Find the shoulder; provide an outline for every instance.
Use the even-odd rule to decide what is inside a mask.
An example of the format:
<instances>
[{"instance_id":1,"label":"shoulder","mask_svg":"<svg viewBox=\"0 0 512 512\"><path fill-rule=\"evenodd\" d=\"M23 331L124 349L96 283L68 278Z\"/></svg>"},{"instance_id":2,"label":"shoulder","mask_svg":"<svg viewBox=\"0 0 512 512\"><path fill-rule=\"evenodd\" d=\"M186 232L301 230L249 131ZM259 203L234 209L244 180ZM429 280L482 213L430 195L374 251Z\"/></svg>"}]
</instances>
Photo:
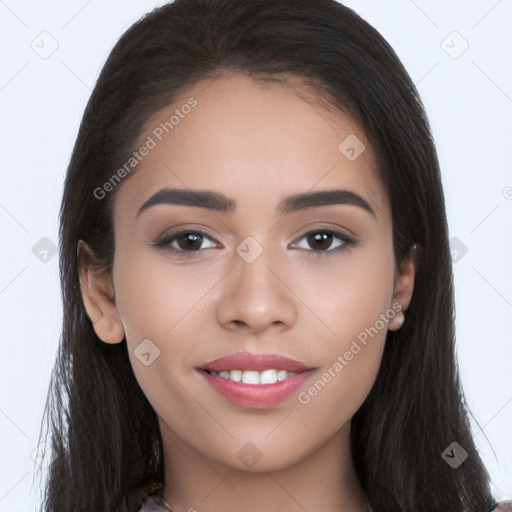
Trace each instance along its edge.
<instances>
[{"instance_id":1,"label":"shoulder","mask_svg":"<svg viewBox=\"0 0 512 512\"><path fill-rule=\"evenodd\" d=\"M497 504L497 508L492 512L512 512L512 501L508 500L504 500Z\"/></svg>"}]
</instances>

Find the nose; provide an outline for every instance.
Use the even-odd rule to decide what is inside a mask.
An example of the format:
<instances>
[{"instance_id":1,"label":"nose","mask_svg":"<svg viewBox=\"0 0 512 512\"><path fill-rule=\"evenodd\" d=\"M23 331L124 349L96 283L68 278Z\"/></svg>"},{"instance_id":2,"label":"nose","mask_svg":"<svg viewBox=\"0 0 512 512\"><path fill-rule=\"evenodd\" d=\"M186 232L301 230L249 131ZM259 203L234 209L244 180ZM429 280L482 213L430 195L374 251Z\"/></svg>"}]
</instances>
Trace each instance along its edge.
<instances>
[{"instance_id":1,"label":"nose","mask_svg":"<svg viewBox=\"0 0 512 512\"><path fill-rule=\"evenodd\" d=\"M270 259L270 251L264 251L252 262L245 261L242 257L235 255L234 267L227 275L223 285L217 311L218 321L226 328L232 330L244 328L253 333L259 333L271 327L285 330L293 326L297 319L297 300L287 280L287 276L274 260Z\"/></svg>"}]
</instances>

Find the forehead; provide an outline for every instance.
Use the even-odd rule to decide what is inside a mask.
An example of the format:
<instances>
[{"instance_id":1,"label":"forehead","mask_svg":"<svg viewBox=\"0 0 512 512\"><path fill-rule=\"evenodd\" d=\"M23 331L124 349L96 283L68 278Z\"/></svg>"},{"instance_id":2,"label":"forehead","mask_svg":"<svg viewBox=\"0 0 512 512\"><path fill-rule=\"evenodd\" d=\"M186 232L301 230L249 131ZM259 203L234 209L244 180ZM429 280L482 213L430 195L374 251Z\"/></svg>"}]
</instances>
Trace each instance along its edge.
<instances>
[{"instance_id":1,"label":"forehead","mask_svg":"<svg viewBox=\"0 0 512 512\"><path fill-rule=\"evenodd\" d=\"M277 204L283 196L312 190L342 187L363 195L367 198L378 216L385 217L389 215L387 199L379 178L374 152L361 127L339 111L322 107L320 102L306 96L294 86L278 82L262 83L242 74L231 74L220 78L199 81L176 98L174 102L151 117L139 137L135 149L145 145L150 148L140 160L135 169L117 190L114 213L119 210L133 218L143 201L163 187L171 187L218 190L253 212L264 203L267 208Z\"/></svg>"}]
</instances>

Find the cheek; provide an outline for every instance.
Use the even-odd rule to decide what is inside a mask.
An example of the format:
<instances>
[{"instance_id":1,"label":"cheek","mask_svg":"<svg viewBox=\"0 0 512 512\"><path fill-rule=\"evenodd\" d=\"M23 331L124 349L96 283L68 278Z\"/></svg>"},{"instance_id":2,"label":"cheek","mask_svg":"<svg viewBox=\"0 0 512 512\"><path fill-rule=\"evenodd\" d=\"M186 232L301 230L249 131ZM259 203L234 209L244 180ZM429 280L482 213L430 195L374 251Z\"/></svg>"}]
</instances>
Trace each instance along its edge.
<instances>
[{"instance_id":1,"label":"cheek","mask_svg":"<svg viewBox=\"0 0 512 512\"><path fill-rule=\"evenodd\" d=\"M208 278L203 276L198 272L184 266L174 264L155 254L148 254L144 251L135 250L131 251L131 258L121 257L116 261L114 273L114 284L116 291L116 306L125 326L129 338L134 343L145 338L154 338L156 343L163 343L172 338L173 331L178 323L195 305L208 286Z\"/></svg>"},{"instance_id":2,"label":"cheek","mask_svg":"<svg viewBox=\"0 0 512 512\"><path fill-rule=\"evenodd\" d=\"M342 350L361 333L375 324L390 307L393 293L394 269L394 260L392 243L383 238L379 243L372 243L324 263L306 268L301 272L295 272L294 290L305 302L313 315L307 315L312 319L308 321L315 332L328 346ZM378 326L385 336L386 329L379 322Z\"/></svg>"},{"instance_id":3,"label":"cheek","mask_svg":"<svg viewBox=\"0 0 512 512\"><path fill-rule=\"evenodd\" d=\"M175 264L158 255L135 249L119 253L130 254L130 258L119 256L114 265L114 284L116 292L116 306L125 330L129 355L134 372L142 388L155 395L155 386L162 387L161 391L175 389L178 385L172 377L190 371L194 361L197 362L197 345L204 336L204 317L203 308L208 299L208 293L218 280L218 274L206 266ZM150 356L145 356L146 361L155 359L150 365L144 365L140 357L149 352ZM179 394L171 393L174 397Z\"/></svg>"},{"instance_id":4,"label":"cheek","mask_svg":"<svg viewBox=\"0 0 512 512\"><path fill-rule=\"evenodd\" d=\"M131 258L119 258L114 264L114 284L116 292L116 306L124 327L131 364L138 381L151 402L151 395L145 392L153 390L163 382L172 387L171 377L186 356L184 343L176 343L176 332L180 326L180 319L185 318L190 306L187 297L191 295L191 287L178 276L179 269L172 269L169 265L165 266L149 260L142 254L132 251Z\"/></svg>"},{"instance_id":5,"label":"cheek","mask_svg":"<svg viewBox=\"0 0 512 512\"><path fill-rule=\"evenodd\" d=\"M389 321L394 315L391 305L394 274L394 258L391 244L382 239L381 243L353 253L340 261L334 270L325 266L312 275L302 274L300 295L307 298L308 307L316 314L311 316L310 329L316 333L309 352L313 360L321 354L322 367L312 386L303 390L302 404L311 404L320 421L332 421L336 424L348 420L358 409L368 394L378 373L387 334Z\"/></svg>"},{"instance_id":6,"label":"cheek","mask_svg":"<svg viewBox=\"0 0 512 512\"><path fill-rule=\"evenodd\" d=\"M155 261L144 261L144 257L133 252L130 260L119 260L114 275L114 284L116 291L116 305L125 330L129 357L136 379L148 400L157 412L168 410L184 410L187 406L187 399L180 384L183 366L187 364L190 348L186 338L183 334L183 327L187 327L187 314L197 300L198 291L179 275L180 270Z\"/></svg>"},{"instance_id":7,"label":"cheek","mask_svg":"<svg viewBox=\"0 0 512 512\"><path fill-rule=\"evenodd\" d=\"M323 322L322 336L317 336L310 350L311 357L320 357L322 364L314 381L306 388L302 389L298 399L299 403L309 409L311 415L319 425L330 428L333 432L352 418L367 397L375 381L381 362L388 329L388 323L394 314L390 307L390 299L392 288L388 283L389 279L382 279L377 272L367 272L357 276L355 274L347 275L343 283L331 283L326 289L330 300L319 301L317 307Z\"/></svg>"}]
</instances>

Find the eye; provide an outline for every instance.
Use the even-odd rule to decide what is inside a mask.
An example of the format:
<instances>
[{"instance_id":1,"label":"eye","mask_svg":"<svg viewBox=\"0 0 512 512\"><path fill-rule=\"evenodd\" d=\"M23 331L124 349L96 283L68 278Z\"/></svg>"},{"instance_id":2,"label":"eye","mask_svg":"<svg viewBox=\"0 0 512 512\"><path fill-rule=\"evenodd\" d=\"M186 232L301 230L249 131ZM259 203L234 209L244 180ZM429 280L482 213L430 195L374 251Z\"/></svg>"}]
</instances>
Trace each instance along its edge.
<instances>
[{"instance_id":1,"label":"eye","mask_svg":"<svg viewBox=\"0 0 512 512\"><path fill-rule=\"evenodd\" d=\"M307 251L317 253L317 255L323 255L324 253L328 253L347 250L350 247L356 245L356 240L344 233L330 229L321 229L319 230L311 231L303 235L298 240L306 239L307 244L313 247L313 251ZM334 239L338 239L339 243L334 248L328 249L332 244ZM295 242L291 245L297 246Z\"/></svg>"},{"instance_id":2,"label":"eye","mask_svg":"<svg viewBox=\"0 0 512 512\"><path fill-rule=\"evenodd\" d=\"M190 257L195 252L199 252L201 246L204 239L213 240L205 233L200 231L186 230L179 231L169 234L152 243L153 246L164 249L178 256ZM174 248L172 244L175 244Z\"/></svg>"}]
</instances>

